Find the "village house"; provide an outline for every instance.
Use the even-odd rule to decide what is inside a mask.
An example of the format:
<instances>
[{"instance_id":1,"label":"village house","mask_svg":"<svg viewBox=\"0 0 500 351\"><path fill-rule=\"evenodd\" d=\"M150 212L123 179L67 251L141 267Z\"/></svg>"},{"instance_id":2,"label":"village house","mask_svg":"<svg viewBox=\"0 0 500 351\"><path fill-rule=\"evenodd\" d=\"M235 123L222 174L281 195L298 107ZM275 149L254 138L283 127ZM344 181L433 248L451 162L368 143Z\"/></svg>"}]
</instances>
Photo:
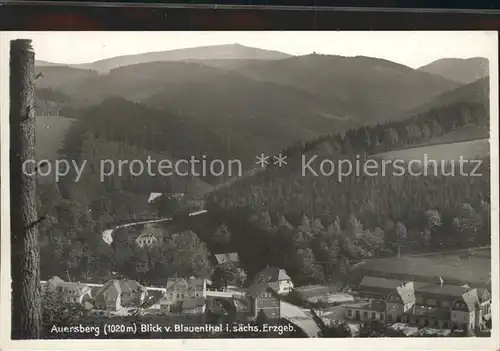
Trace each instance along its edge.
<instances>
[{"instance_id":1,"label":"village house","mask_svg":"<svg viewBox=\"0 0 500 351\"><path fill-rule=\"evenodd\" d=\"M491 317L491 295L490 293L487 289L483 288L478 288L477 291L478 296L480 304L480 309L482 314L482 318L486 319L484 320L489 320Z\"/></svg>"},{"instance_id":2,"label":"village house","mask_svg":"<svg viewBox=\"0 0 500 351\"><path fill-rule=\"evenodd\" d=\"M208 279L191 277L187 279L183 278L170 278L167 280L165 296L160 302L162 311L167 312L175 312L184 308L183 305L183 301L190 299L194 299L201 298L205 299L207 295L207 285L211 284Z\"/></svg>"},{"instance_id":3,"label":"village house","mask_svg":"<svg viewBox=\"0 0 500 351\"><path fill-rule=\"evenodd\" d=\"M480 330L484 329L483 309L481 305L488 301L484 301L484 295L481 298L478 293L478 289L472 289L462 294L462 296L453 303L451 309L451 321L453 329L457 329L469 331ZM484 291L480 292L484 293Z\"/></svg>"},{"instance_id":4,"label":"village house","mask_svg":"<svg viewBox=\"0 0 500 351\"><path fill-rule=\"evenodd\" d=\"M151 247L159 243L163 237L163 230L159 226L151 223L145 225L143 230L142 230L140 235L137 237L135 241L138 246L142 248Z\"/></svg>"},{"instance_id":5,"label":"village house","mask_svg":"<svg viewBox=\"0 0 500 351\"><path fill-rule=\"evenodd\" d=\"M356 321L360 321L360 322L372 320L377 320L385 323L386 306L384 301L373 299L367 301L361 301L350 303L344 305L344 315L347 320Z\"/></svg>"},{"instance_id":6,"label":"village house","mask_svg":"<svg viewBox=\"0 0 500 351\"><path fill-rule=\"evenodd\" d=\"M180 310L182 302L187 297L188 285L187 281L183 278L170 278L167 280L165 298L161 302L162 306L162 310L168 309L169 312L177 312L177 310Z\"/></svg>"},{"instance_id":7,"label":"village house","mask_svg":"<svg viewBox=\"0 0 500 351\"><path fill-rule=\"evenodd\" d=\"M182 312L185 314L201 314L205 313L206 309L206 298L204 297L196 297L194 298L189 298L183 301L182 304Z\"/></svg>"},{"instance_id":8,"label":"village house","mask_svg":"<svg viewBox=\"0 0 500 351\"><path fill-rule=\"evenodd\" d=\"M118 280L114 279L107 282L97 291L95 299L95 306L99 309L117 310L123 307L138 307L144 302L147 296L147 289L134 280Z\"/></svg>"},{"instance_id":9,"label":"village house","mask_svg":"<svg viewBox=\"0 0 500 351\"><path fill-rule=\"evenodd\" d=\"M91 300L91 289L88 285L77 282L65 282L60 277L54 276L47 281L46 287L46 291L54 292L57 291L62 292L62 298L64 303L82 304L86 301Z\"/></svg>"},{"instance_id":10,"label":"village house","mask_svg":"<svg viewBox=\"0 0 500 351\"><path fill-rule=\"evenodd\" d=\"M403 315L409 311L415 304L415 299L414 282L408 282L406 283L402 283L396 287L395 291L388 294L386 298L386 313L387 323L398 323L403 321Z\"/></svg>"},{"instance_id":11,"label":"village house","mask_svg":"<svg viewBox=\"0 0 500 351\"><path fill-rule=\"evenodd\" d=\"M436 282L432 283L424 282L415 282L415 290L416 304L419 305L425 306L450 308L453 302L457 299L470 288L465 286L457 286L444 284L443 280L439 278Z\"/></svg>"},{"instance_id":12,"label":"village house","mask_svg":"<svg viewBox=\"0 0 500 351\"><path fill-rule=\"evenodd\" d=\"M293 282L284 269L282 269L275 267L270 267L268 266L258 273L254 279L254 284L265 283L276 292L281 295L288 295L293 289Z\"/></svg>"},{"instance_id":13,"label":"village house","mask_svg":"<svg viewBox=\"0 0 500 351\"><path fill-rule=\"evenodd\" d=\"M485 320L490 317L491 307L491 297L487 289L471 289L468 285L461 286L445 285L442 279L438 277L435 283L423 282L411 282L403 283L398 280L374 277L364 277L356 289L357 298L372 299L384 301L386 310L386 324L404 323L423 328L472 330L483 329ZM353 320L362 320L370 315L371 303L361 302L357 305L345 305L346 318ZM372 313L376 316L377 311L373 309Z\"/></svg>"},{"instance_id":14,"label":"village house","mask_svg":"<svg viewBox=\"0 0 500 351\"><path fill-rule=\"evenodd\" d=\"M254 283L248 290L248 295L251 299L253 308L254 317L256 317L260 311L263 311L268 318L273 319L279 319L281 316L281 307L280 298L277 292L266 283Z\"/></svg>"},{"instance_id":15,"label":"village house","mask_svg":"<svg viewBox=\"0 0 500 351\"><path fill-rule=\"evenodd\" d=\"M226 253L214 254L212 258L213 264L216 266L231 265L235 268L235 273L230 280L226 281L228 285L243 285L247 278L247 274L239 265L239 257L238 253L235 252L231 253Z\"/></svg>"},{"instance_id":16,"label":"village house","mask_svg":"<svg viewBox=\"0 0 500 351\"><path fill-rule=\"evenodd\" d=\"M450 329L450 312L449 308L442 308L418 305L414 305L409 311L406 311L403 317L403 322L408 323L415 326L422 327L426 327L438 329Z\"/></svg>"},{"instance_id":17,"label":"village house","mask_svg":"<svg viewBox=\"0 0 500 351\"><path fill-rule=\"evenodd\" d=\"M386 300L389 294L395 292L400 285L405 283L403 281L399 280L383 278L367 276L365 276L357 286L353 288L353 292L356 297L364 299L373 299Z\"/></svg>"}]
</instances>

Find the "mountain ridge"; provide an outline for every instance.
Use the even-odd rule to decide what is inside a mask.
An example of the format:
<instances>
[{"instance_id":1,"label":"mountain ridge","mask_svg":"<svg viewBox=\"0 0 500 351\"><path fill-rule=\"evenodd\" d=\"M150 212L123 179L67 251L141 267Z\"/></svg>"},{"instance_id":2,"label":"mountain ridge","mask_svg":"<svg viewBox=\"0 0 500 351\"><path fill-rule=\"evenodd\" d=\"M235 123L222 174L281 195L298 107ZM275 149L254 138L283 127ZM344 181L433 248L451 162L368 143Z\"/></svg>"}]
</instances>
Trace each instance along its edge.
<instances>
[{"instance_id":1,"label":"mountain ridge","mask_svg":"<svg viewBox=\"0 0 500 351\"><path fill-rule=\"evenodd\" d=\"M101 72L107 72L115 68L137 64L156 62L169 61L203 60L216 59L247 59L270 60L276 60L293 56L288 54L277 51L257 48L246 46L239 44L224 44L220 45L216 45L195 47L156 51L135 54L123 55L102 59L93 62L67 65L63 64L58 65L84 69L89 69ZM42 61L38 61L43 64L48 62Z\"/></svg>"},{"instance_id":2,"label":"mountain ridge","mask_svg":"<svg viewBox=\"0 0 500 351\"><path fill-rule=\"evenodd\" d=\"M462 84L468 84L485 77L489 75L489 60L484 57L473 57L464 59L458 58L445 58L439 59L421 67L417 70L427 72L432 74L439 75L448 79L453 80Z\"/></svg>"}]
</instances>

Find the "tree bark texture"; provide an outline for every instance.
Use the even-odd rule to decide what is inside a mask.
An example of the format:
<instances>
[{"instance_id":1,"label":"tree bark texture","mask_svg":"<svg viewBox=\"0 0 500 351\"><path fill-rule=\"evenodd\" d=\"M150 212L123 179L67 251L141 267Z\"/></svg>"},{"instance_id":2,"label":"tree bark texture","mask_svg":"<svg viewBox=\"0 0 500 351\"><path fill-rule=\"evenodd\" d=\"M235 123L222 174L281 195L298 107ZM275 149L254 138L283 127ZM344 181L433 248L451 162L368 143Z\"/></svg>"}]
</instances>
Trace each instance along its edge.
<instances>
[{"instance_id":1,"label":"tree bark texture","mask_svg":"<svg viewBox=\"0 0 500 351\"><path fill-rule=\"evenodd\" d=\"M10 176L11 220L11 267L12 289L12 339L35 339L41 337L41 304L40 265L38 235L37 219L36 198L36 170L34 162L28 162L23 170L24 161L35 160L35 72L34 67L35 57L30 40L19 39L11 41L10 52Z\"/></svg>"}]
</instances>

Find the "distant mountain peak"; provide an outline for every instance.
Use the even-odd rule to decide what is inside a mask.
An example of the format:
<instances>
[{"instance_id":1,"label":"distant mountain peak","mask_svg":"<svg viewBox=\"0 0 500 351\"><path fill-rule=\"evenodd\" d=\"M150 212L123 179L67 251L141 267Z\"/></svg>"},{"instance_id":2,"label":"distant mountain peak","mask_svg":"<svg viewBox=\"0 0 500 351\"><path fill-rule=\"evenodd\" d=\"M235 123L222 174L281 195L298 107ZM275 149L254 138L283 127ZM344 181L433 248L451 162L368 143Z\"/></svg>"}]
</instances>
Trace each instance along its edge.
<instances>
[{"instance_id":1,"label":"distant mountain peak","mask_svg":"<svg viewBox=\"0 0 500 351\"><path fill-rule=\"evenodd\" d=\"M484 57L473 57L469 58L445 58L439 59L421 67L417 70L441 76L448 79L464 84L468 84L485 77L489 75L489 60Z\"/></svg>"},{"instance_id":2,"label":"distant mountain peak","mask_svg":"<svg viewBox=\"0 0 500 351\"><path fill-rule=\"evenodd\" d=\"M101 60L86 64L75 66L81 68L93 69L97 71L104 72L109 71L115 68L137 64L166 61L193 61L216 60L277 60L290 57L291 55L282 52L246 46L239 43L226 44L203 46L177 49L164 51L158 51L134 54L120 56Z\"/></svg>"}]
</instances>

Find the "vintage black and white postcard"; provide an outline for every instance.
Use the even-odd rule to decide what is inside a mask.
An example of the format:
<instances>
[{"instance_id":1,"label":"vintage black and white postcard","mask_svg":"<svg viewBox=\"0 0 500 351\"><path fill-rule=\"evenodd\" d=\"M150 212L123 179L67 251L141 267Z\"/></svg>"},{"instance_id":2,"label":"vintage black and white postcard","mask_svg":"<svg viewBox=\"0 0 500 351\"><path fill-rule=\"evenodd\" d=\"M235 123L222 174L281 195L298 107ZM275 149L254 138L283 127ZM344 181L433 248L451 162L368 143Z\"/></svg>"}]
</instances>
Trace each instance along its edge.
<instances>
[{"instance_id":1,"label":"vintage black and white postcard","mask_svg":"<svg viewBox=\"0 0 500 351\"><path fill-rule=\"evenodd\" d=\"M296 348L478 350L499 349L498 300L498 44L496 32L469 31L319 32L192 32L8 32L1 35L2 147L2 336L4 349L145 349L285 349Z\"/></svg>"}]
</instances>

